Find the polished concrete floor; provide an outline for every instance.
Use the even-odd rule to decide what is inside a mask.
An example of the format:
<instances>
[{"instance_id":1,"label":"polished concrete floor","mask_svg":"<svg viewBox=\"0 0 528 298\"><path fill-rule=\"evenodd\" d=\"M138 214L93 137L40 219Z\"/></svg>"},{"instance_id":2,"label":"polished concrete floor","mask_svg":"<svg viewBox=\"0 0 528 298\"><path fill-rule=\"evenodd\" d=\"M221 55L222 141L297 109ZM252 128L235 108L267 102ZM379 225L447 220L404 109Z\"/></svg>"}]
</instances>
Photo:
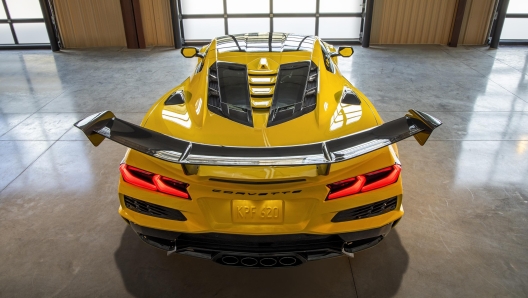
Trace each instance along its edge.
<instances>
[{"instance_id":1,"label":"polished concrete floor","mask_svg":"<svg viewBox=\"0 0 528 298\"><path fill-rule=\"evenodd\" d=\"M121 49L83 50L54 53L47 51L0 51L0 297L164 297L500 297L528 297L528 47L503 47L498 50L476 47L432 46L356 47L353 58L340 60L341 71L371 99L386 120L402 116L407 109L413 108L428 112L445 122L422 148L412 139L399 144L403 172L406 215L396 229L378 246L358 254L352 259L345 257L313 262L299 267L276 270L255 270L224 267L211 262L178 255L169 257L162 252L143 244L117 214L117 194L118 166L126 149L110 141L95 149L72 124L85 115L107 109L137 124L151 104L166 91L183 80L193 68L195 60L182 58L178 51L160 48L136 51Z\"/></svg>"}]
</instances>

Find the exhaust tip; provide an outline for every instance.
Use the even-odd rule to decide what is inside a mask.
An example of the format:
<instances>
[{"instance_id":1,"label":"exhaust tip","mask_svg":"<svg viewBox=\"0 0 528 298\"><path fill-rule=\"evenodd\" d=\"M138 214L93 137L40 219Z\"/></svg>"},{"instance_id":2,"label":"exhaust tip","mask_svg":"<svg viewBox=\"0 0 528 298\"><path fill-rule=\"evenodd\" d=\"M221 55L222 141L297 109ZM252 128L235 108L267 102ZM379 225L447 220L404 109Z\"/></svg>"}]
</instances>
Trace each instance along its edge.
<instances>
[{"instance_id":1,"label":"exhaust tip","mask_svg":"<svg viewBox=\"0 0 528 298\"><path fill-rule=\"evenodd\" d=\"M240 261L242 265L250 267L254 266L258 264L258 261L254 258L250 257L246 257L242 259Z\"/></svg>"},{"instance_id":2,"label":"exhaust tip","mask_svg":"<svg viewBox=\"0 0 528 298\"><path fill-rule=\"evenodd\" d=\"M225 256L221 259L224 264L229 265L236 265L238 262L239 261L237 257L231 256Z\"/></svg>"},{"instance_id":3,"label":"exhaust tip","mask_svg":"<svg viewBox=\"0 0 528 298\"><path fill-rule=\"evenodd\" d=\"M297 259L293 257L282 257L281 259L280 257L279 263L284 266L289 266L294 265L297 261Z\"/></svg>"},{"instance_id":4,"label":"exhaust tip","mask_svg":"<svg viewBox=\"0 0 528 298\"><path fill-rule=\"evenodd\" d=\"M277 264L277 260L273 258L263 258L261 259L260 260L260 264L265 267L269 267L273 266Z\"/></svg>"}]
</instances>

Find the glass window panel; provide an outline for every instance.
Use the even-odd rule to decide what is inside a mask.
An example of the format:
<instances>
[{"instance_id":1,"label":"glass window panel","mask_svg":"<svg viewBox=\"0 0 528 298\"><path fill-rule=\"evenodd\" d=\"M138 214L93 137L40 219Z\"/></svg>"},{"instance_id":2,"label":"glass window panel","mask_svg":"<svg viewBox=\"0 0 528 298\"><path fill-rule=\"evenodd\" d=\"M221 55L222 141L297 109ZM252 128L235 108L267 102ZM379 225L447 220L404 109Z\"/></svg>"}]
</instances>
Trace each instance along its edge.
<instances>
[{"instance_id":1,"label":"glass window panel","mask_svg":"<svg viewBox=\"0 0 528 298\"><path fill-rule=\"evenodd\" d=\"M504 24L500 38L503 39L528 39L528 18L506 18Z\"/></svg>"},{"instance_id":2,"label":"glass window panel","mask_svg":"<svg viewBox=\"0 0 528 298\"><path fill-rule=\"evenodd\" d=\"M2 4L0 2L0 19L7 19L7 14L6 16L5 10Z\"/></svg>"},{"instance_id":3,"label":"glass window panel","mask_svg":"<svg viewBox=\"0 0 528 298\"><path fill-rule=\"evenodd\" d=\"M260 32L270 32L270 22L269 18L228 18L228 30L229 34L247 33Z\"/></svg>"},{"instance_id":4,"label":"glass window panel","mask_svg":"<svg viewBox=\"0 0 528 298\"><path fill-rule=\"evenodd\" d=\"M279 0L273 2L273 13L316 13L316 0Z\"/></svg>"},{"instance_id":5,"label":"glass window panel","mask_svg":"<svg viewBox=\"0 0 528 298\"><path fill-rule=\"evenodd\" d=\"M181 0L182 8L182 14L224 14L223 7L223 0Z\"/></svg>"},{"instance_id":6,"label":"glass window panel","mask_svg":"<svg viewBox=\"0 0 528 298\"><path fill-rule=\"evenodd\" d=\"M273 20L274 32L291 33L302 35L315 35L315 18L303 18L299 17L291 18L286 18L274 17Z\"/></svg>"},{"instance_id":7,"label":"glass window panel","mask_svg":"<svg viewBox=\"0 0 528 298\"><path fill-rule=\"evenodd\" d=\"M43 23L21 23L19 24L13 24L17 38L19 43L50 43L45 24Z\"/></svg>"},{"instance_id":8,"label":"glass window panel","mask_svg":"<svg viewBox=\"0 0 528 298\"><path fill-rule=\"evenodd\" d=\"M40 7L39 0L6 0L7 5L10 15L11 19L22 18L43 18L42 12Z\"/></svg>"},{"instance_id":9,"label":"glass window panel","mask_svg":"<svg viewBox=\"0 0 528 298\"><path fill-rule=\"evenodd\" d=\"M526 0L510 0L507 11L507 13L528 13L528 1Z\"/></svg>"},{"instance_id":10,"label":"glass window panel","mask_svg":"<svg viewBox=\"0 0 528 298\"><path fill-rule=\"evenodd\" d=\"M210 40L218 36L225 36L224 25L224 18L216 18L214 19L183 19L184 37L187 40Z\"/></svg>"},{"instance_id":11,"label":"glass window panel","mask_svg":"<svg viewBox=\"0 0 528 298\"><path fill-rule=\"evenodd\" d=\"M7 24L0 24L0 44L14 44L14 42L11 31L10 26Z\"/></svg>"},{"instance_id":12,"label":"glass window panel","mask_svg":"<svg viewBox=\"0 0 528 298\"><path fill-rule=\"evenodd\" d=\"M324 38L344 39L359 38L361 22L361 17L320 17L319 22L319 37Z\"/></svg>"},{"instance_id":13,"label":"glass window panel","mask_svg":"<svg viewBox=\"0 0 528 298\"><path fill-rule=\"evenodd\" d=\"M363 0L324 0L320 2L320 7L319 11L322 13L362 13L362 8Z\"/></svg>"},{"instance_id":14,"label":"glass window panel","mask_svg":"<svg viewBox=\"0 0 528 298\"><path fill-rule=\"evenodd\" d=\"M242 13L269 13L269 7L270 5L269 0L250 0L252 1L244 0L227 0L227 13L231 14Z\"/></svg>"}]
</instances>

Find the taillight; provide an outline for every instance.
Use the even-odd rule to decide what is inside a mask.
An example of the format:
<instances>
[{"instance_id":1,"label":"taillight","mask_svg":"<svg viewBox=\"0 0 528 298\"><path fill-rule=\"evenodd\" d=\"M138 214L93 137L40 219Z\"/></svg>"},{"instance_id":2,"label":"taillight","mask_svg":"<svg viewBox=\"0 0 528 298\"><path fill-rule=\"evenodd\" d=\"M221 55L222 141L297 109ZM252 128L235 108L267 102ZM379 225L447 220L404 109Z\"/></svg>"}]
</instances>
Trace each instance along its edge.
<instances>
[{"instance_id":1,"label":"taillight","mask_svg":"<svg viewBox=\"0 0 528 298\"><path fill-rule=\"evenodd\" d=\"M155 174L133 167L129 166L125 164L121 164L119 168L122 176L125 181L136 186L150 190L156 191L157 187L152 183L152 178Z\"/></svg>"},{"instance_id":2,"label":"taillight","mask_svg":"<svg viewBox=\"0 0 528 298\"><path fill-rule=\"evenodd\" d=\"M327 185L330 190L326 200L330 200L339 198L384 187L397 182L398 179L401 172L401 166L397 164L396 165L354 177Z\"/></svg>"},{"instance_id":3,"label":"taillight","mask_svg":"<svg viewBox=\"0 0 528 298\"><path fill-rule=\"evenodd\" d=\"M189 185L185 183L166 177L159 175L140 169L125 164L121 164L119 168L124 181L139 187L154 191L158 191L167 194L186 199L191 199L186 189Z\"/></svg>"},{"instance_id":4,"label":"taillight","mask_svg":"<svg viewBox=\"0 0 528 298\"><path fill-rule=\"evenodd\" d=\"M183 183L179 181L169 178L158 175L155 175L153 178L154 183L159 191L168 194L187 199L190 198L186 190L188 184Z\"/></svg>"},{"instance_id":5,"label":"taillight","mask_svg":"<svg viewBox=\"0 0 528 298\"><path fill-rule=\"evenodd\" d=\"M365 175L367 181L365 185L360 191L365 192L383 187L395 183L398 179L401 172L401 166L396 164L391 167L386 168L373 172L369 173Z\"/></svg>"}]
</instances>

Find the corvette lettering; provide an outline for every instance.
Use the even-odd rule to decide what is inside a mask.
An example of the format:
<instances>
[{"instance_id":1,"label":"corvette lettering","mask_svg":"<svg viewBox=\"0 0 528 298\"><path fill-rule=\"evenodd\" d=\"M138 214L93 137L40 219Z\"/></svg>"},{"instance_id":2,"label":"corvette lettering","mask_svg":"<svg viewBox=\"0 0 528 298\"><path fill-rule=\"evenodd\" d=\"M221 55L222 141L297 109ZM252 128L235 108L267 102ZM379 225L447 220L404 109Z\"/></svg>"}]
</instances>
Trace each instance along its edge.
<instances>
[{"instance_id":1,"label":"corvette lettering","mask_svg":"<svg viewBox=\"0 0 528 298\"><path fill-rule=\"evenodd\" d=\"M224 190L214 189L211 191L218 193L232 194L239 195L259 196L273 195L284 194L294 194L299 193L303 190L286 191L278 192L265 192L261 193L257 192L239 192Z\"/></svg>"}]
</instances>

